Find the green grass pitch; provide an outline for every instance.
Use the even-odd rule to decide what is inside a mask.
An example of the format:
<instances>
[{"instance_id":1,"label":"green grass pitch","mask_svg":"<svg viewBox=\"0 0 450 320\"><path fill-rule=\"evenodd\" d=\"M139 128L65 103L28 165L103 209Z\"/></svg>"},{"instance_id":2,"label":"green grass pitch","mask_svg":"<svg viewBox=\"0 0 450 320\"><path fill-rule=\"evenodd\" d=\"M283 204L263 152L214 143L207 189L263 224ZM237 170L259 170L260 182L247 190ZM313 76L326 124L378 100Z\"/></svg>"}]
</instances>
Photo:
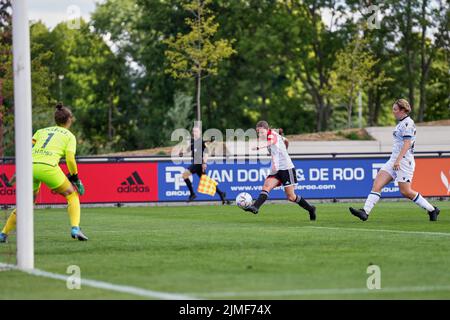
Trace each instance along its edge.
<instances>
[{"instance_id":1,"label":"green grass pitch","mask_svg":"<svg viewBox=\"0 0 450 320\"><path fill-rule=\"evenodd\" d=\"M339 203L317 204L318 221L310 222L307 213L295 205L269 204L263 207L258 215L249 214L234 206L219 206L94 208L82 210L82 228L90 239L87 243L70 239L67 212L62 209L35 210L35 250L36 268L50 272L64 275L69 264L80 266L82 278L168 293L187 294L191 297L208 299L450 299L450 201L436 203L441 209L438 223L430 223L424 211L409 202L380 202L367 222L360 222L348 212L348 204ZM84 286L79 290L68 290L64 281L29 275L18 271L0 271L0 299L145 299L140 296ZM381 290L367 290L366 283L368 276L367 267L372 264L379 265L381 272ZM15 236L11 236L9 243L0 245L0 263L15 263Z\"/></svg>"}]
</instances>

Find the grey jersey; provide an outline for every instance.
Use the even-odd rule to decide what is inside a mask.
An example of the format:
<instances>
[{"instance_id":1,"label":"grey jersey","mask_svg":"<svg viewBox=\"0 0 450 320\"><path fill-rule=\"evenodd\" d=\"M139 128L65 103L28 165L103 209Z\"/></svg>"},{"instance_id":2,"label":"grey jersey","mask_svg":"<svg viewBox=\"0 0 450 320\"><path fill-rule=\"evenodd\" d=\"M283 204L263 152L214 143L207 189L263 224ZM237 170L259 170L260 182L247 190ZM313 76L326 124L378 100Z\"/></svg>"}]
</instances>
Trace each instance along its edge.
<instances>
[{"instance_id":1,"label":"grey jersey","mask_svg":"<svg viewBox=\"0 0 450 320\"><path fill-rule=\"evenodd\" d=\"M408 116L401 120L397 125L394 130L393 135L393 148L391 158L396 158L402 149L404 140L411 139L411 146L405 155L406 158L413 158L414 147L416 136L416 127L413 120Z\"/></svg>"}]
</instances>

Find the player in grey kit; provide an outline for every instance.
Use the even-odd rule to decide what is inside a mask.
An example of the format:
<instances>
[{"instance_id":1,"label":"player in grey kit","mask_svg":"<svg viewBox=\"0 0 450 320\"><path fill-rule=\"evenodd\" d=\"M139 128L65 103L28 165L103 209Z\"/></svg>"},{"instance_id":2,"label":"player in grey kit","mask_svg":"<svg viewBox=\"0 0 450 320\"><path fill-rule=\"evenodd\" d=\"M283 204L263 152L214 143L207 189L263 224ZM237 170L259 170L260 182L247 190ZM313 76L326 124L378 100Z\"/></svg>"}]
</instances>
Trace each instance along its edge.
<instances>
[{"instance_id":1,"label":"player in grey kit","mask_svg":"<svg viewBox=\"0 0 450 320\"><path fill-rule=\"evenodd\" d=\"M372 191L367 198L363 209L355 209L351 207L349 209L352 214L364 221L368 220L369 214L380 198L382 188L393 180L398 182L401 194L405 197L413 201L419 206L427 211L429 216L430 221L436 221L440 212L439 208L432 205L416 191L411 188L411 184L413 177L415 166L414 154L413 154L416 135L416 128L414 122L409 116L411 108L407 100L403 99L399 99L393 105L393 113L398 122L393 133L393 150L390 159L384 165L378 173L373 185Z\"/></svg>"}]
</instances>

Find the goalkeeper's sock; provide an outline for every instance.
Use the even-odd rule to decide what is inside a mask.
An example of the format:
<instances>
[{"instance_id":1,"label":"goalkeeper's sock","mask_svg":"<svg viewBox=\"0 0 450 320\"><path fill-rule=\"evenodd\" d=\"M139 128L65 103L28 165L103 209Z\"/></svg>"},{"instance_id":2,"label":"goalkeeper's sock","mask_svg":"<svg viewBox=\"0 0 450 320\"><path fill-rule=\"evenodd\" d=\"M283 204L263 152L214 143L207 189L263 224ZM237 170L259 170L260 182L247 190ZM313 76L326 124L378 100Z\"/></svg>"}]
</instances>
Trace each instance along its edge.
<instances>
[{"instance_id":1,"label":"goalkeeper's sock","mask_svg":"<svg viewBox=\"0 0 450 320\"><path fill-rule=\"evenodd\" d=\"M74 192L70 194L66 196L66 197L68 204L68 212L70 220L70 223L72 227L78 227L80 223L80 204L79 197L77 192Z\"/></svg>"},{"instance_id":2,"label":"goalkeeper's sock","mask_svg":"<svg viewBox=\"0 0 450 320\"><path fill-rule=\"evenodd\" d=\"M253 206L259 209L268 198L268 192L264 190L260 193L260 194L258 198L255 202Z\"/></svg>"},{"instance_id":3,"label":"goalkeeper's sock","mask_svg":"<svg viewBox=\"0 0 450 320\"><path fill-rule=\"evenodd\" d=\"M16 226L16 209L14 209L11 213L2 231L2 233L8 235Z\"/></svg>"},{"instance_id":4,"label":"goalkeeper's sock","mask_svg":"<svg viewBox=\"0 0 450 320\"><path fill-rule=\"evenodd\" d=\"M183 180L185 181L185 182L189 190L191 195L195 194L194 193L194 192L191 180L188 178Z\"/></svg>"}]
</instances>

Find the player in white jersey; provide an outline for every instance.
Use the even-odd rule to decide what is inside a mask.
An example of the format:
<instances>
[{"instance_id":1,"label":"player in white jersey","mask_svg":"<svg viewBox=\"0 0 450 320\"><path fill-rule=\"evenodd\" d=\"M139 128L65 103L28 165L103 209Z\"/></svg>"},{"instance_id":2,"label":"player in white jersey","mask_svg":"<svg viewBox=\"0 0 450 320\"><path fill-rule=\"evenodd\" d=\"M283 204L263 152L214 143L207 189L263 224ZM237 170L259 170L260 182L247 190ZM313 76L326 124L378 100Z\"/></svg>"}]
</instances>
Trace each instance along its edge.
<instances>
[{"instance_id":1,"label":"player in white jersey","mask_svg":"<svg viewBox=\"0 0 450 320\"><path fill-rule=\"evenodd\" d=\"M366 201L363 209L359 209L349 208L351 213L364 221L368 219L369 214L381 197L381 192L382 188L393 180L397 182L399 186L401 194L405 197L413 201L419 206L427 211L429 216L430 221L436 221L440 211L437 207L432 206L426 199L421 196L419 192L413 190L411 187L415 166L414 155L414 147L416 135L416 128L414 122L409 116L411 108L407 100L403 99L399 99L393 105L393 113L398 123L393 132L393 150L390 158L379 171L373 184L372 190Z\"/></svg>"},{"instance_id":2,"label":"player in white jersey","mask_svg":"<svg viewBox=\"0 0 450 320\"><path fill-rule=\"evenodd\" d=\"M258 198L253 205L244 210L257 214L260 208L267 199L270 191L274 188L282 185L289 201L296 203L309 212L310 220L316 220L316 208L308 203L305 199L300 196L296 195L294 187L297 183L296 171L293 163L291 160L286 148L285 140L274 130L270 130L268 123L265 121L258 121L256 128L260 140L263 140L262 144L255 148L255 150L266 148L268 148L272 158L271 165L271 171L264 183L263 189Z\"/></svg>"}]
</instances>

